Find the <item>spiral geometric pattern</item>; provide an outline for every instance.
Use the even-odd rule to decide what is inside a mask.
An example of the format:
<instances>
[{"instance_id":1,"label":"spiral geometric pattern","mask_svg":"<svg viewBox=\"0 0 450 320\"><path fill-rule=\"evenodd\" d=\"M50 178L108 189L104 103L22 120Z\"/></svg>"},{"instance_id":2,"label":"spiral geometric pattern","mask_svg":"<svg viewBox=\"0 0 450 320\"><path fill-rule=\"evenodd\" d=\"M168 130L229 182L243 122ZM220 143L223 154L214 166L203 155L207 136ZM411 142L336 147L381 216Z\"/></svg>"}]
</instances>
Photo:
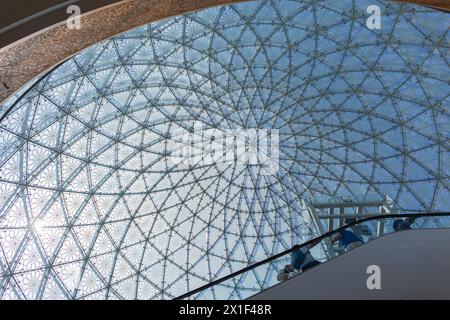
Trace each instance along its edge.
<instances>
[{"instance_id":1,"label":"spiral geometric pattern","mask_svg":"<svg viewBox=\"0 0 450 320\"><path fill-rule=\"evenodd\" d=\"M0 110L4 117L0 124L0 299L170 299L276 253L313 236L315 231L303 213L301 201L329 197L364 197L389 195L400 209L413 211L448 210L450 194L449 177L449 20L447 14L423 7L376 1L273 1L267 0L217 7L149 24L98 44L78 54L32 85L22 97L9 100ZM217 163L191 166L170 164L170 142L176 129L190 130L197 123L220 130L277 129L279 133L279 170L273 175L262 175L260 164ZM239 298L244 290L259 290L275 280L273 273L256 272L236 280L232 297ZM368 5L379 4L383 20L380 30L366 28Z\"/></svg>"}]
</instances>

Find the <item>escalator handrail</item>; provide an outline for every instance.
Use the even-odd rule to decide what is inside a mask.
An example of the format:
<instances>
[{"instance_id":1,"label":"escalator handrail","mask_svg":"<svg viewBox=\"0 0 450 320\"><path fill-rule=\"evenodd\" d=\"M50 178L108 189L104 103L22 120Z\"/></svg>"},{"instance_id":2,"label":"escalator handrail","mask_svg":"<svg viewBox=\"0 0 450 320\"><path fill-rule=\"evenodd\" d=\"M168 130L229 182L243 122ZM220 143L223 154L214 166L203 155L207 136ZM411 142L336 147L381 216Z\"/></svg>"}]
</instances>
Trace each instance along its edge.
<instances>
[{"instance_id":1,"label":"escalator handrail","mask_svg":"<svg viewBox=\"0 0 450 320\"><path fill-rule=\"evenodd\" d=\"M296 245L289 249L280 253L248 266L242 269L216 280L175 298L173 300L182 300L194 294L198 293L216 285L227 280L235 277L241 274L288 254L293 252L301 248L317 242L329 237L355 225L370 221L386 219L415 217L416 218L425 217L446 216L450 216L450 212L428 212L424 213L398 214L388 214L376 215L360 219L315 238L302 244Z\"/></svg>"}]
</instances>

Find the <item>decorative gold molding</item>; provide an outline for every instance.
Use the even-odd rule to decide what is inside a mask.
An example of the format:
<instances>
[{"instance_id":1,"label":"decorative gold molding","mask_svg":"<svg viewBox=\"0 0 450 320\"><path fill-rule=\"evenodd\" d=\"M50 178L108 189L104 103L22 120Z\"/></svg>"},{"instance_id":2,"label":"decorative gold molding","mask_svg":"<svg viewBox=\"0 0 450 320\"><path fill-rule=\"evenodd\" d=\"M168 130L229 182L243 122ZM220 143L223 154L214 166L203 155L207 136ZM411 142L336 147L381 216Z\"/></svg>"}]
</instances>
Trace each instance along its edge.
<instances>
[{"instance_id":1,"label":"decorative gold molding","mask_svg":"<svg viewBox=\"0 0 450 320\"><path fill-rule=\"evenodd\" d=\"M445 11L450 12L450 1L448 0L397 0L398 2L402 2L414 4L422 5Z\"/></svg>"},{"instance_id":2,"label":"decorative gold molding","mask_svg":"<svg viewBox=\"0 0 450 320\"><path fill-rule=\"evenodd\" d=\"M172 16L214 6L237 2L239 0L125 0L118 3L92 11L82 15L82 28L78 30L72 30L68 29L65 22L54 25L4 48L0 49L0 103L28 82L57 64L84 49L107 38L145 24Z\"/></svg>"}]
</instances>

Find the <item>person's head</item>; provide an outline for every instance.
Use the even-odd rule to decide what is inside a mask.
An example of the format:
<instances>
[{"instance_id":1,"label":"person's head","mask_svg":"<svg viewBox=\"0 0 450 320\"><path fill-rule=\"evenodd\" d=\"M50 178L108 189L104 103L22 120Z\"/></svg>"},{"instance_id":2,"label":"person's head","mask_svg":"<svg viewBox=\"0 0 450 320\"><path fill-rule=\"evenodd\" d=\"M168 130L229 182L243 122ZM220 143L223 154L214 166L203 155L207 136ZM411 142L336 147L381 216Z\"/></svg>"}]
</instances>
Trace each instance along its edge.
<instances>
[{"instance_id":1,"label":"person's head","mask_svg":"<svg viewBox=\"0 0 450 320\"><path fill-rule=\"evenodd\" d=\"M279 273L277 277L278 282L279 281L283 281L288 279L289 275L289 273L294 271L295 270L293 266L294 265L289 264L287 265L285 265L285 267Z\"/></svg>"},{"instance_id":2,"label":"person's head","mask_svg":"<svg viewBox=\"0 0 450 320\"><path fill-rule=\"evenodd\" d=\"M277 280L280 281L284 281L288 279L289 275L289 274L284 272L284 270L283 270L279 272L277 276Z\"/></svg>"},{"instance_id":3,"label":"person's head","mask_svg":"<svg viewBox=\"0 0 450 320\"><path fill-rule=\"evenodd\" d=\"M342 234L343 233L339 232L335 234L330 238L332 239L330 239L332 243L333 243L342 239Z\"/></svg>"},{"instance_id":4,"label":"person's head","mask_svg":"<svg viewBox=\"0 0 450 320\"><path fill-rule=\"evenodd\" d=\"M410 230L411 229L411 225L415 222L415 218L408 218L404 219L396 219L393 224L393 229L396 231Z\"/></svg>"},{"instance_id":5,"label":"person's head","mask_svg":"<svg viewBox=\"0 0 450 320\"><path fill-rule=\"evenodd\" d=\"M400 224L401 226L402 220L400 219L396 219L395 221L394 219L393 225L393 229L396 230L400 229Z\"/></svg>"}]
</instances>

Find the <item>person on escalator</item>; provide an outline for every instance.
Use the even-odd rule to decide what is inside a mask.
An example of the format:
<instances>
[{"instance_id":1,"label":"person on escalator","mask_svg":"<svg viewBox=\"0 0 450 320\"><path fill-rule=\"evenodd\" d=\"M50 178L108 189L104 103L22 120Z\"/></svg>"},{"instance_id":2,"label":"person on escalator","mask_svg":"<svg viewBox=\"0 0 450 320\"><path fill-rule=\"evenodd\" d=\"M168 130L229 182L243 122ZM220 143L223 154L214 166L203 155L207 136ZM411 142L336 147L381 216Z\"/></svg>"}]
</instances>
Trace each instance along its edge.
<instances>
[{"instance_id":1,"label":"person on escalator","mask_svg":"<svg viewBox=\"0 0 450 320\"><path fill-rule=\"evenodd\" d=\"M393 228L395 231L412 230L411 225L415 222L416 218L412 217L409 217L405 219L398 219L394 220L393 224Z\"/></svg>"},{"instance_id":2,"label":"person on escalator","mask_svg":"<svg viewBox=\"0 0 450 320\"><path fill-rule=\"evenodd\" d=\"M289 279L292 274L296 271L303 272L321 263L318 261L311 255L310 250L312 248L320 242L320 240L314 242L307 246L305 246L291 253L291 264L286 265L280 273L278 274L277 279L279 281L283 281Z\"/></svg>"},{"instance_id":3,"label":"person on escalator","mask_svg":"<svg viewBox=\"0 0 450 320\"><path fill-rule=\"evenodd\" d=\"M334 242L340 241L340 246L344 247L345 251L349 251L362 245L363 243L362 239L357 235L353 232L348 230L343 230L339 232L335 235L335 236L331 238L331 243L336 243Z\"/></svg>"}]
</instances>

